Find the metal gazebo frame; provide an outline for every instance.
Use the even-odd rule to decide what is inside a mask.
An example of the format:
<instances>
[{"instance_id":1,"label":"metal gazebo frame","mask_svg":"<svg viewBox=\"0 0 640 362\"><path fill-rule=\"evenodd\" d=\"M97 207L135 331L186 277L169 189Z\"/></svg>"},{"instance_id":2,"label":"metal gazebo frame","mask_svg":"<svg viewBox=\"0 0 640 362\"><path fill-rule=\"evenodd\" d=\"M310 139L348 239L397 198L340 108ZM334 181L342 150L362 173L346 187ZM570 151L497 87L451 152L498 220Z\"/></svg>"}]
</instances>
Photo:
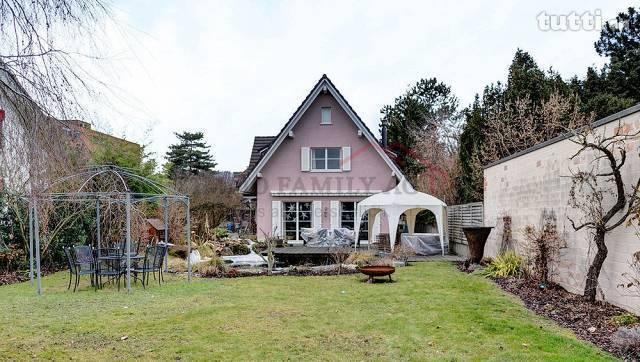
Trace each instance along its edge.
<instances>
[{"instance_id":1,"label":"metal gazebo frame","mask_svg":"<svg viewBox=\"0 0 640 362\"><path fill-rule=\"evenodd\" d=\"M106 165L88 167L77 173L57 180L47 187L43 193L37 194L32 193L24 198L28 203L29 223L29 274L32 285L34 280L34 263L37 295L42 295L40 253L40 223L37 210L39 201L47 201L55 203L85 203L94 202L96 206L96 236L98 257L100 257L101 235L100 207L103 202L120 203L125 204L126 222L126 281L127 293L131 292L131 222L131 212L132 204L144 202L154 202L162 204L164 221L164 242L168 243L169 238L168 211L171 202L181 202L186 206L186 239L188 248L187 259L188 283L192 280L191 249L191 233L190 200L188 196L179 194L174 190L150 179L138 175L132 170L122 167ZM102 176L112 176L123 190L114 189L107 191L83 191L89 183ZM47 192L54 187L70 181L81 181L80 188L72 192ZM144 186L152 192L133 192L129 187L127 180L134 181ZM167 255L165 255L165 271L167 267Z\"/></svg>"}]
</instances>

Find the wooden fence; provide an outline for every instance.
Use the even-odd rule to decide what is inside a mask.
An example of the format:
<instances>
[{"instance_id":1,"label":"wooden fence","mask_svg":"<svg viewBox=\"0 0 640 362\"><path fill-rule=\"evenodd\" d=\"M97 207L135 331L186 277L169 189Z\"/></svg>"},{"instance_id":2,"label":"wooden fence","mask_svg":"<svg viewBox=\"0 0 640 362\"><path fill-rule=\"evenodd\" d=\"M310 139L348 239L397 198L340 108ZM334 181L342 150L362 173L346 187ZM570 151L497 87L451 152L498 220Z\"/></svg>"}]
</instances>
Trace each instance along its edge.
<instances>
[{"instance_id":1,"label":"wooden fence","mask_svg":"<svg viewBox=\"0 0 640 362\"><path fill-rule=\"evenodd\" d=\"M483 202L477 202L473 203L449 206L447 207L448 225L449 242L458 244L467 245L467 241L464 235L462 228L468 226L483 226Z\"/></svg>"}]
</instances>

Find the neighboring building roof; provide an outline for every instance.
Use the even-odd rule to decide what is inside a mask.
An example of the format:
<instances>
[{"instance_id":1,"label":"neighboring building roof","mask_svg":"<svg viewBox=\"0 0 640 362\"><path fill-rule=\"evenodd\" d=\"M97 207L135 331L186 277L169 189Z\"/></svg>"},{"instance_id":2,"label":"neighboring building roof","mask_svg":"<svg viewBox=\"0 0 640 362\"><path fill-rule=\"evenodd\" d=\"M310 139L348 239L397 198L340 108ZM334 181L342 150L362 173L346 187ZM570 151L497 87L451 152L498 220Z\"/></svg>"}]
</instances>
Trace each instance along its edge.
<instances>
[{"instance_id":1,"label":"neighboring building roof","mask_svg":"<svg viewBox=\"0 0 640 362\"><path fill-rule=\"evenodd\" d=\"M130 150L134 152L139 152L141 148L139 144L105 133L93 129L90 123L79 120L61 120L60 122L66 126L71 127L79 133L81 141L90 153L93 153L101 147L107 147Z\"/></svg>"},{"instance_id":2,"label":"neighboring building roof","mask_svg":"<svg viewBox=\"0 0 640 362\"><path fill-rule=\"evenodd\" d=\"M490 168L510 160L524 155L548 146L567 139L571 138L574 134L570 132L567 132L551 139L533 146L527 149L520 151L508 156L488 164L483 167L485 169ZM612 122L617 121L624 117L640 112L640 102L638 104L598 120L593 123L593 127L599 127Z\"/></svg>"},{"instance_id":3,"label":"neighboring building roof","mask_svg":"<svg viewBox=\"0 0 640 362\"><path fill-rule=\"evenodd\" d=\"M241 192L248 192L255 182L257 175L287 136L288 132L295 126L301 117L318 95L324 90L328 91L362 132L385 162L395 174L398 179L406 178L399 168L381 147L377 139L334 85L325 73L322 76L277 135L271 142L270 146L257 150L263 155L257 154L255 166L251 164L254 160L254 153L258 136L254 141L254 145L251 159L249 167L246 172L246 177L242 182L239 188ZM269 137L261 137L260 144L264 144Z\"/></svg>"},{"instance_id":4,"label":"neighboring building roof","mask_svg":"<svg viewBox=\"0 0 640 362\"><path fill-rule=\"evenodd\" d=\"M153 228L159 231L163 231L165 230L164 223L163 221L157 218L151 218L147 219L147 221Z\"/></svg>"}]
</instances>

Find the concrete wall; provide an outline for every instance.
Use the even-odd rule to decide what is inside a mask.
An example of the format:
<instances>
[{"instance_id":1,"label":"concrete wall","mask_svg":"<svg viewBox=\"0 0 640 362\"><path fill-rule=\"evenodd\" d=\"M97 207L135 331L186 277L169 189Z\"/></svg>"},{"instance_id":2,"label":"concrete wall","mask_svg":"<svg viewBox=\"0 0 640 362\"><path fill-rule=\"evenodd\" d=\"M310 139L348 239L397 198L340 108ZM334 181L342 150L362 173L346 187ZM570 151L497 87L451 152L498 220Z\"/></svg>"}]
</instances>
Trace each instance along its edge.
<instances>
[{"instance_id":1,"label":"concrete wall","mask_svg":"<svg viewBox=\"0 0 640 362\"><path fill-rule=\"evenodd\" d=\"M592 257L595 253L595 246L591 247L590 238L587 231L574 232L567 217L578 218L578 212L568 206L570 183L569 170L584 167L594 158L593 154L586 154L575 160L568 160L579 148L569 140L565 139L487 168L484 172L484 225L496 226L489 238L485 251L486 255L494 256L498 252L503 231L502 217L507 215L511 217L512 237L517 251L523 252L524 239L523 230L527 225L540 225L541 214L544 209L552 209L557 215L558 229L564 241L554 279L569 291L582 294L586 273ZM621 226L607 235L606 241L609 251L599 281L606 300L629 310L640 312L640 295L632 296L630 291L617 287L626 280L621 274L631 271L629 266L633 253L640 250L640 240L634 227ZM627 161L623 169L623 175L628 186L640 177L639 141L635 140L627 142ZM640 131L640 113L623 114L621 121L627 132ZM612 134L619 125L617 120L598 126L597 131ZM606 200L607 205L613 204L612 200Z\"/></svg>"}]
</instances>

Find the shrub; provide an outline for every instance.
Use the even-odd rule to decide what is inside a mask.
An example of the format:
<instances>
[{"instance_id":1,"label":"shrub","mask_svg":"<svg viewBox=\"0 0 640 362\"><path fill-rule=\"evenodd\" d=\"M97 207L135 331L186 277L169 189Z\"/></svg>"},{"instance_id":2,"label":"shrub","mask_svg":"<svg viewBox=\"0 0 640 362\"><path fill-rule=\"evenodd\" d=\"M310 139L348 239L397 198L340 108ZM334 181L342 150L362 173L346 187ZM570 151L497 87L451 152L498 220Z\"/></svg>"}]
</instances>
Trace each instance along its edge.
<instances>
[{"instance_id":1,"label":"shrub","mask_svg":"<svg viewBox=\"0 0 640 362\"><path fill-rule=\"evenodd\" d=\"M206 257L212 257L217 255L215 246L211 243L210 242L206 242L204 243L198 247L199 253L200 251L201 256Z\"/></svg>"},{"instance_id":2,"label":"shrub","mask_svg":"<svg viewBox=\"0 0 640 362\"><path fill-rule=\"evenodd\" d=\"M504 278L514 276L520 276L522 272L523 261L522 257L518 256L514 251L507 251L494 258L492 262L479 272L480 274L486 276L496 278Z\"/></svg>"},{"instance_id":3,"label":"shrub","mask_svg":"<svg viewBox=\"0 0 640 362\"><path fill-rule=\"evenodd\" d=\"M226 237L228 236L228 232L226 228L219 227L215 227L213 231L214 234L217 239L221 239Z\"/></svg>"},{"instance_id":4,"label":"shrub","mask_svg":"<svg viewBox=\"0 0 640 362\"><path fill-rule=\"evenodd\" d=\"M188 246L186 245L175 245L171 247L170 247L168 252L170 256L178 257L179 258L185 259L187 258Z\"/></svg>"},{"instance_id":5,"label":"shrub","mask_svg":"<svg viewBox=\"0 0 640 362\"><path fill-rule=\"evenodd\" d=\"M239 273L237 268L229 268L225 270L225 277L230 278L235 278L240 276L240 273Z\"/></svg>"},{"instance_id":6,"label":"shrub","mask_svg":"<svg viewBox=\"0 0 640 362\"><path fill-rule=\"evenodd\" d=\"M549 284L550 277L553 272L553 265L558 256L561 240L560 236L557 230L555 213L551 210L544 209L542 213L541 227L537 228L532 225L525 226L525 238L527 241L525 253L529 266L528 270L534 279L544 284Z\"/></svg>"},{"instance_id":7,"label":"shrub","mask_svg":"<svg viewBox=\"0 0 640 362\"><path fill-rule=\"evenodd\" d=\"M350 253L348 249L342 248L330 248L331 258L336 265L338 266L337 270L337 274L340 275L341 274L343 265L350 255Z\"/></svg>"},{"instance_id":8,"label":"shrub","mask_svg":"<svg viewBox=\"0 0 640 362\"><path fill-rule=\"evenodd\" d=\"M187 272L187 264L186 260L176 257L169 257L168 262L168 269L173 272L179 273L183 272Z\"/></svg>"},{"instance_id":9,"label":"shrub","mask_svg":"<svg viewBox=\"0 0 640 362\"><path fill-rule=\"evenodd\" d=\"M394 249L393 256L396 260L403 262L405 266L408 265L408 259L412 256L416 255L416 253L414 249L408 246L404 245L400 244L402 245L399 245Z\"/></svg>"},{"instance_id":10,"label":"shrub","mask_svg":"<svg viewBox=\"0 0 640 362\"><path fill-rule=\"evenodd\" d=\"M262 241L256 241L252 246L252 248L254 252L259 254L264 251L266 251L267 247L266 242Z\"/></svg>"},{"instance_id":11,"label":"shrub","mask_svg":"<svg viewBox=\"0 0 640 362\"><path fill-rule=\"evenodd\" d=\"M235 243L231 245L231 249L233 253L233 255L246 255L250 253L250 251L249 246L242 242L240 243Z\"/></svg>"},{"instance_id":12,"label":"shrub","mask_svg":"<svg viewBox=\"0 0 640 362\"><path fill-rule=\"evenodd\" d=\"M394 266L394 259L390 257L384 257L382 258L378 258L374 260L371 264L371 265L380 266Z\"/></svg>"},{"instance_id":13,"label":"shrub","mask_svg":"<svg viewBox=\"0 0 640 362\"><path fill-rule=\"evenodd\" d=\"M240 231L239 236L244 239L248 239L254 241L254 242L257 241L257 235L255 234L250 234L242 232L241 233Z\"/></svg>"},{"instance_id":14,"label":"shrub","mask_svg":"<svg viewBox=\"0 0 640 362\"><path fill-rule=\"evenodd\" d=\"M377 257L374 252L370 251L354 251L349 255L345 261L345 264L354 264L360 267L368 265L372 265L370 264L377 259Z\"/></svg>"},{"instance_id":15,"label":"shrub","mask_svg":"<svg viewBox=\"0 0 640 362\"><path fill-rule=\"evenodd\" d=\"M226 271L225 263L223 259L219 257L212 257L210 260L196 264L194 269L203 277L211 278L214 277L222 277L225 275Z\"/></svg>"},{"instance_id":16,"label":"shrub","mask_svg":"<svg viewBox=\"0 0 640 362\"><path fill-rule=\"evenodd\" d=\"M640 322L640 320L636 315L629 313L626 313L612 317L611 321L617 326L627 326L635 324L639 322Z\"/></svg>"}]
</instances>

